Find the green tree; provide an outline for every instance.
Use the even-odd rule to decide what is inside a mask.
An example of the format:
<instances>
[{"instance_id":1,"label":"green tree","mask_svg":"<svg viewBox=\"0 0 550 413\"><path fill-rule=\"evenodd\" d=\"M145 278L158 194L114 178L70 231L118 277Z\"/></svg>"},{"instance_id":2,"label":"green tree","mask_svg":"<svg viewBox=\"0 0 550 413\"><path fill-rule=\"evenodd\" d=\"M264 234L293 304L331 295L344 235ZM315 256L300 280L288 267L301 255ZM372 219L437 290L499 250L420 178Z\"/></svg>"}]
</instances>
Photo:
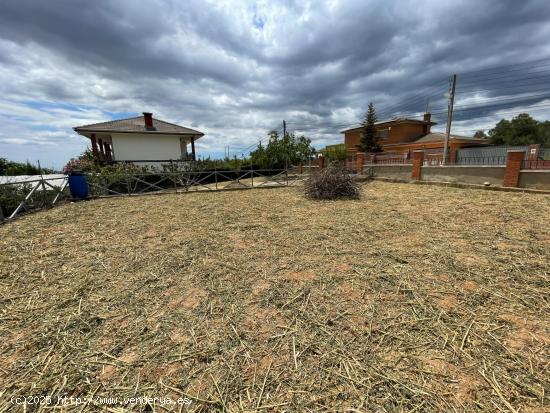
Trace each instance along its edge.
<instances>
[{"instance_id":1,"label":"green tree","mask_svg":"<svg viewBox=\"0 0 550 413\"><path fill-rule=\"evenodd\" d=\"M528 113L523 113L510 120L503 119L497 123L495 127L489 131L489 136L491 143L499 145L517 145L540 144L550 146L550 121L540 122L534 119Z\"/></svg>"},{"instance_id":2,"label":"green tree","mask_svg":"<svg viewBox=\"0 0 550 413\"><path fill-rule=\"evenodd\" d=\"M18 162L10 161L5 158L0 158L0 175L16 176L21 175L37 175L41 173L46 174L50 174L56 172L52 170L47 168L39 168L38 165L33 165L28 161L24 163Z\"/></svg>"},{"instance_id":3,"label":"green tree","mask_svg":"<svg viewBox=\"0 0 550 413\"><path fill-rule=\"evenodd\" d=\"M9 161L5 158L0 158L0 175L6 175L7 168L8 162Z\"/></svg>"},{"instance_id":4,"label":"green tree","mask_svg":"<svg viewBox=\"0 0 550 413\"><path fill-rule=\"evenodd\" d=\"M377 121L377 117L373 102L368 103L368 109L364 120L362 124L362 135L358 147L360 151L365 152L381 152L382 148L378 145L376 135L376 129L375 124Z\"/></svg>"},{"instance_id":5,"label":"green tree","mask_svg":"<svg viewBox=\"0 0 550 413\"><path fill-rule=\"evenodd\" d=\"M332 163L342 163L347 157L347 150L345 144L339 144L335 145L329 145L324 148L321 152L328 161Z\"/></svg>"},{"instance_id":6,"label":"green tree","mask_svg":"<svg viewBox=\"0 0 550 413\"><path fill-rule=\"evenodd\" d=\"M479 130L475 132L474 137L474 138L481 139L487 139L488 137L486 133L483 130Z\"/></svg>"},{"instance_id":7,"label":"green tree","mask_svg":"<svg viewBox=\"0 0 550 413\"><path fill-rule=\"evenodd\" d=\"M287 134L280 138L277 132L272 132L265 148L260 142L256 150L252 151L250 155L252 164L257 165L263 168L271 168L280 169L306 161L315 154L315 150L311 145L311 140L303 135L297 136L294 134Z\"/></svg>"},{"instance_id":8,"label":"green tree","mask_svg":"<svg viewBox=\"0 0 550 413\"><path fill-rule=\"evenodd\" d=\"M87 172L95 171L99 171L101 168L96 162L91 149L87 148L76 158L71 158L64 167L63 170L64 173L69 173L75 170Z\"/></svg>"}]
</instances>

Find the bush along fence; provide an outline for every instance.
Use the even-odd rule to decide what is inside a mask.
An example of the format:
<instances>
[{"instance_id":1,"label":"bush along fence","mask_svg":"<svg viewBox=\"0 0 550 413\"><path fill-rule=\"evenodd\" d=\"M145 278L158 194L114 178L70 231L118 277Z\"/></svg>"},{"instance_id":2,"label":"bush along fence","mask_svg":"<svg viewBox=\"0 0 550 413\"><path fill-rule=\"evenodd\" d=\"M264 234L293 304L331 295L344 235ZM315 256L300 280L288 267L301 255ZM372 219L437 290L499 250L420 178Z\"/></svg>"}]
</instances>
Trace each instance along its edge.
<instances>
[{"instance_id":1,"label":"bush along fence","mask_svg":"<svg viewBox=\"0 0 550 413\"><path fill-rule=\"evenodd\" d=\"M63 200L70 198L68 187L68 176L63 176L54 178L42 177L34 179L6 182L0 184L0 223L12 219L16 216L25 212L33 211L53 206Z\"/></svg>"},{"instance_id":2,"label":"bush along fence","mask_svg":"<svg viewBox=\"0 0 550 413\"><path fill-rule=\"evenodd\" d=\"M78 174L78 181L69 175L53 178L42 178L25 181L17 181L0 184L0 222L5 222L27 212L31 212L53 206L62 201L104 197L131 196L155 193L211 191L282 187L294 185L306 179L310 170L301 166L287 169L275 169L221 170L201 171L181 170L165 172L114 171L110 170L103 172ZM76 183L70 188L69 181Z\"/></svg>"},{"instance_id":3,"label":"bush along fence","mask_svg":"<svg viewBox=\"0 0 550 413\"><path fill-rule=\"evenodd\" d=\"M379 162L375 159L376 155L357 153L354 158L346 162L346 166L359 174L367 174L374 177L402 180L415 180L485 185L486 186L492 185L506 187L515 187L545 190L550 190L550 160L540 158L538 145L532 145L537 147L526 150L509 150L505 156L487 157L461 158L461 162L448 162L445 166L438 162L433 162L434 154L421 150L412 152L410 158L402 157L398 163L394 158L391 162L386 158Z\"/></svg>"}]
</instances>

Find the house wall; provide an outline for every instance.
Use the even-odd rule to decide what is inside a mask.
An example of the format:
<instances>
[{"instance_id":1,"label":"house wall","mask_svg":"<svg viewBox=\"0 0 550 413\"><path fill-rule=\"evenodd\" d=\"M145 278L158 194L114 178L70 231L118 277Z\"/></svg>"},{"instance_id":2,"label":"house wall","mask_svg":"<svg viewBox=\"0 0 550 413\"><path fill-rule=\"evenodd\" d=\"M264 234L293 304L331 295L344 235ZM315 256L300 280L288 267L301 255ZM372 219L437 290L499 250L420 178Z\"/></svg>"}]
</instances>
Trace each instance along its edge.
<instances>
[{"instance_id":1,"label":"house wall","mask_svg":"<svg viewBox=\"0 0 550 413\"><path fill-rule=\"evenodd\" d=\"M397 124L391 125L391 130L389 130L388 138L381 141L380 142L381 145L394 144L404 142L410 142L415 140L419 138L425 134L425 129L423 124L403 123L399 123ZM380 129L386 129L390 126L385 126Z\"/></svg>"},{"instance_id":2,"label":"house wall","mask_svg":"<svg viewBox=\"0 0 550 413\"><path fill-rule=\"evenodd\" d=\"M159 160L180 159L182 155L182 147L179 136L155 134L156 135L134 134L136 133L129 134L121 133L121 134L111 134L114 156L117 161L155 160Z\"/></svg>"},{"instance_id":3,"label":"house wall","mask_svg":"<svg viewBox=\"0 0 550 413\"><path fill-rule=\"evenodd\" d=\"M381 125L377 127L377 131L387 131L387 137L379 140L379 144L383 147L386 145L413 141L421 137L426 133L426 129L423 124L407 123L396 123L398 124ZM344 133L344 142L349 153L350 152L356 152L357 146L360 142L362 131L351 131ZM408 149L402 148L404 149L399 148L398 151L406 152Z\"/></svg>"},{"instance_id":4,"label":"house wall","mask_svg":"<svg viewBox=\"0 0 550 413\"><path fill-rule=\"evenodd\" d=\"M344 135L344 141L346 148L348 152L356 152L357 148L356 146L360 143L360 132L345 132Z\"/></svg>"}]
</instances>

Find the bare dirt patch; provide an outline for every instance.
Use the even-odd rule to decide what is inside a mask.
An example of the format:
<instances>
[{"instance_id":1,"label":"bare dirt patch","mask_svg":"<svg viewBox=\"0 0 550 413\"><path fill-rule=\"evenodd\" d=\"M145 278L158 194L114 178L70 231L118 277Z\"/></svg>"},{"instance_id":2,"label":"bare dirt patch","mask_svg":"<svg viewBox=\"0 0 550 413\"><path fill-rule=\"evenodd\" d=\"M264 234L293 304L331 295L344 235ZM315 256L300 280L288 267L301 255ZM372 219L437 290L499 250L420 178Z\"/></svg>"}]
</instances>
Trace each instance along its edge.
<instances>
[{"instance_id":1,"label":"bare dirt patch","mask_svg":"<svg viewBox=\"0 0 550 413\"><path fill-rule=\"evenodd\" d=\"M180 309L191 310L196 308L200 305L201 301L207 294L207 292L200 288L192 287L188 289L183 289L176 291L171 291L166 295L173 297L167 305L169 309L173 310Z\"/></svg>"},{"instance_id":2,"label":"bare dirt patch","mask_svg":"<svg viewBox=\"0 0 550 413\"><path fill-rule=\"evenodd\" d=\"M302 282L311 281L315 280L317 277L314 272L310 271L291 271L284 274L284 278L287 280L292 281Z\"/></svg>"}]
</instances>

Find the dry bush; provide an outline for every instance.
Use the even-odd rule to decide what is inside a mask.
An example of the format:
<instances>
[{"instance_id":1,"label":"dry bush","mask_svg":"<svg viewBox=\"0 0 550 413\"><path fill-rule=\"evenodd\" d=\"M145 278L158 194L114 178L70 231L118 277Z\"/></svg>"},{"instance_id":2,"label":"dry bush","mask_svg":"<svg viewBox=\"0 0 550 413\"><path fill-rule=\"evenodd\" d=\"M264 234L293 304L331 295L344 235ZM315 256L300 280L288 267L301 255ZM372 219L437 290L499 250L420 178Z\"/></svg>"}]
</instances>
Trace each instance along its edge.
<instances>
[{"instance_id":1,"label":"dry bush","mask_svg":"<svg viewBox=\"0 0 550 413\"><path fill-rule=\"evenodd\" d=\"M329 200L336 199L358 199L360 196L360 191L358 183L352 179L351 175L341 167L331 166L313 174L305 184L305 193L308 198Z\"/></svg>"}]
</instances>

